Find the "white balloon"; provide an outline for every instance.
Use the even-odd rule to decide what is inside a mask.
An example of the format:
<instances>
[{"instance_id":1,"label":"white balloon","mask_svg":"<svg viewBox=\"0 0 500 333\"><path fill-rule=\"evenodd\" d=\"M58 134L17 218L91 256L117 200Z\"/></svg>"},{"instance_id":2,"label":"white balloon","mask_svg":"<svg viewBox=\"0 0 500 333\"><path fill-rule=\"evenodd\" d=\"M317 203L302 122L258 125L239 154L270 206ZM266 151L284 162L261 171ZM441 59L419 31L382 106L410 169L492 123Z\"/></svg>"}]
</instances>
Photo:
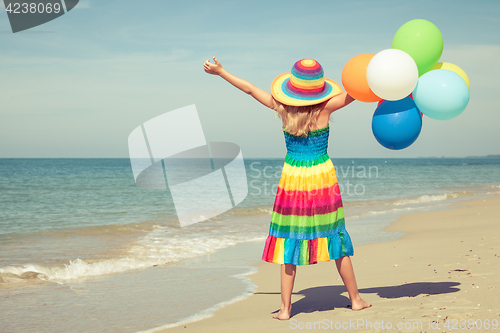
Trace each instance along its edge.
<instances>
[{"instance_id":1,"label":"white balloon","mask_svg":"<svg viewBox=\"0 0 500 333\"><path fill-rule=\"evenodd\" d=\"M367 69L367 81L370 88L377 96L383 99L391 101L399 100L408 96L414 89L418 80L418 69L416 64L412 57L405 52L397 49L386 49L376 54L369 63Z\"/></svg>"}]
</instances>

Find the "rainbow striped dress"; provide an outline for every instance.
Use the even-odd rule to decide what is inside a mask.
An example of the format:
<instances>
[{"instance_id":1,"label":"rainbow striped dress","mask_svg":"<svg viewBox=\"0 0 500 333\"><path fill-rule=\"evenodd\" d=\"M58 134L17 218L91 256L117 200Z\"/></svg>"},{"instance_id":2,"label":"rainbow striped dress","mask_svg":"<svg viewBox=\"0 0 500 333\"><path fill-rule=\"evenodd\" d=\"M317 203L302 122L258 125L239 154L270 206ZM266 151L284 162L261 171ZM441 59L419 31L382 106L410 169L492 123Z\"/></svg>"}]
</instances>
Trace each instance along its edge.
<instances>
[{"instance_id":1,"label":"rainbow striped dress","mask_svg":"<svg viewBox=\"0 0 500 333\"><path fill-rule=\"evenodd\" d=\"M272 214L270 227L262 259L268 262L283 264L305 265L314 264L320 261L327 261L353 255L353 249L350 237L345 227L343 206L338 183L333 164L327 153L329 126L309 132L307 137L300 137L284 132L287 151Z\"/></svg>"}]
</instances>

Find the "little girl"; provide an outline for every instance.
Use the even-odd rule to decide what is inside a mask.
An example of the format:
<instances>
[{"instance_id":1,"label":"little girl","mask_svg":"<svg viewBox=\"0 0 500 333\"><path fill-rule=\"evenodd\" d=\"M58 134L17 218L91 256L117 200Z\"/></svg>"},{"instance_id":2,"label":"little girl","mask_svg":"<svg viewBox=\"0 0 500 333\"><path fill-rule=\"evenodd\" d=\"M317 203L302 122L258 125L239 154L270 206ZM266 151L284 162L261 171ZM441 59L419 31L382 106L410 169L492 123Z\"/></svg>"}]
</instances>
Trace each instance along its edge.
<instances>
[{"instance_id":1,"label":"little girl","mask_svg":"<svg viewBox=\"0 0 500 333\"><path fill-rule=\"evenodd\" d=\"M208 59L204 64L205 73L218 75L237 88L250 95L264 105L276 111L282 120L287 151L272 214L269 235L267 239L262 260L281 264L281 310L272 317L283 321L290 318L291 310L291 298L296 271L296 265L308 265L323 261L335 260L337 268L346 287L354 310L360 310L371 306L372 304L362 300L359 294L350 258L353 254L353 249L349 234L345 228L343 207L334 167L327 153L329 129L329 118L331 113L351 103L354 99L342 90L338 83L324 78L322 66L314 59L303 59L296 62L289 73L280 74L272 83L270 94L235 76L226 71L214 56L214 65Z\"/></svg>"}]
</instances>

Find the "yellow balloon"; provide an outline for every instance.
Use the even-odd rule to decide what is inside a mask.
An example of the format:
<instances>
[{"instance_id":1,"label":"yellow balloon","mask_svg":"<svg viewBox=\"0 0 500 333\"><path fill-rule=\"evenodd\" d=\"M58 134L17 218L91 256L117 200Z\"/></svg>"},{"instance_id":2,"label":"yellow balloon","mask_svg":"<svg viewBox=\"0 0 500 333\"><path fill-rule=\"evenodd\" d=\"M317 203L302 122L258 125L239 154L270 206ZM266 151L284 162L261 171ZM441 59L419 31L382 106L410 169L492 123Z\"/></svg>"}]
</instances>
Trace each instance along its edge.
<instances>
[{"instance_id":1,"label":"yellow balloon","mask_svg":"<svg viewBox=\"0 0 500 333\"><path fill-rule=\"evenodd\" d=\"M452 71L458 74L463 78L467 85L470 91L470 84L469 79L466 73L458 66L454 64L446 62L438 62L432 69L432 70L439 69L444 69Z\"/></svg>"}]
</instances>

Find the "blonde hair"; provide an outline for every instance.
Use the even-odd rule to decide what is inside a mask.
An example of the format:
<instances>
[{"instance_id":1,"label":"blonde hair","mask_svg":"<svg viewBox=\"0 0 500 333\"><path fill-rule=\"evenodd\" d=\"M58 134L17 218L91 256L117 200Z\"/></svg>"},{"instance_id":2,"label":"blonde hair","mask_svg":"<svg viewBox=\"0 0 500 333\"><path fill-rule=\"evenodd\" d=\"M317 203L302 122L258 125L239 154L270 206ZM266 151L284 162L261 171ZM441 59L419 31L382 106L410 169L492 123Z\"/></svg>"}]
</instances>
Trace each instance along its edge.
<instances>
[{"instance_id":1,"label":"blonde hair","mask_svg":"<svg viewBox=\"0 0 500 333\"><path fill-rule=\"evenodd\" d=\"M283 123L283 130L288 133L297 136L307 136L309 131L316 129L317 119L322 109L322 103L308 106L292 106L280 104L276 110L277 114L281 119Z\"/></svg>"}]
</instances>

